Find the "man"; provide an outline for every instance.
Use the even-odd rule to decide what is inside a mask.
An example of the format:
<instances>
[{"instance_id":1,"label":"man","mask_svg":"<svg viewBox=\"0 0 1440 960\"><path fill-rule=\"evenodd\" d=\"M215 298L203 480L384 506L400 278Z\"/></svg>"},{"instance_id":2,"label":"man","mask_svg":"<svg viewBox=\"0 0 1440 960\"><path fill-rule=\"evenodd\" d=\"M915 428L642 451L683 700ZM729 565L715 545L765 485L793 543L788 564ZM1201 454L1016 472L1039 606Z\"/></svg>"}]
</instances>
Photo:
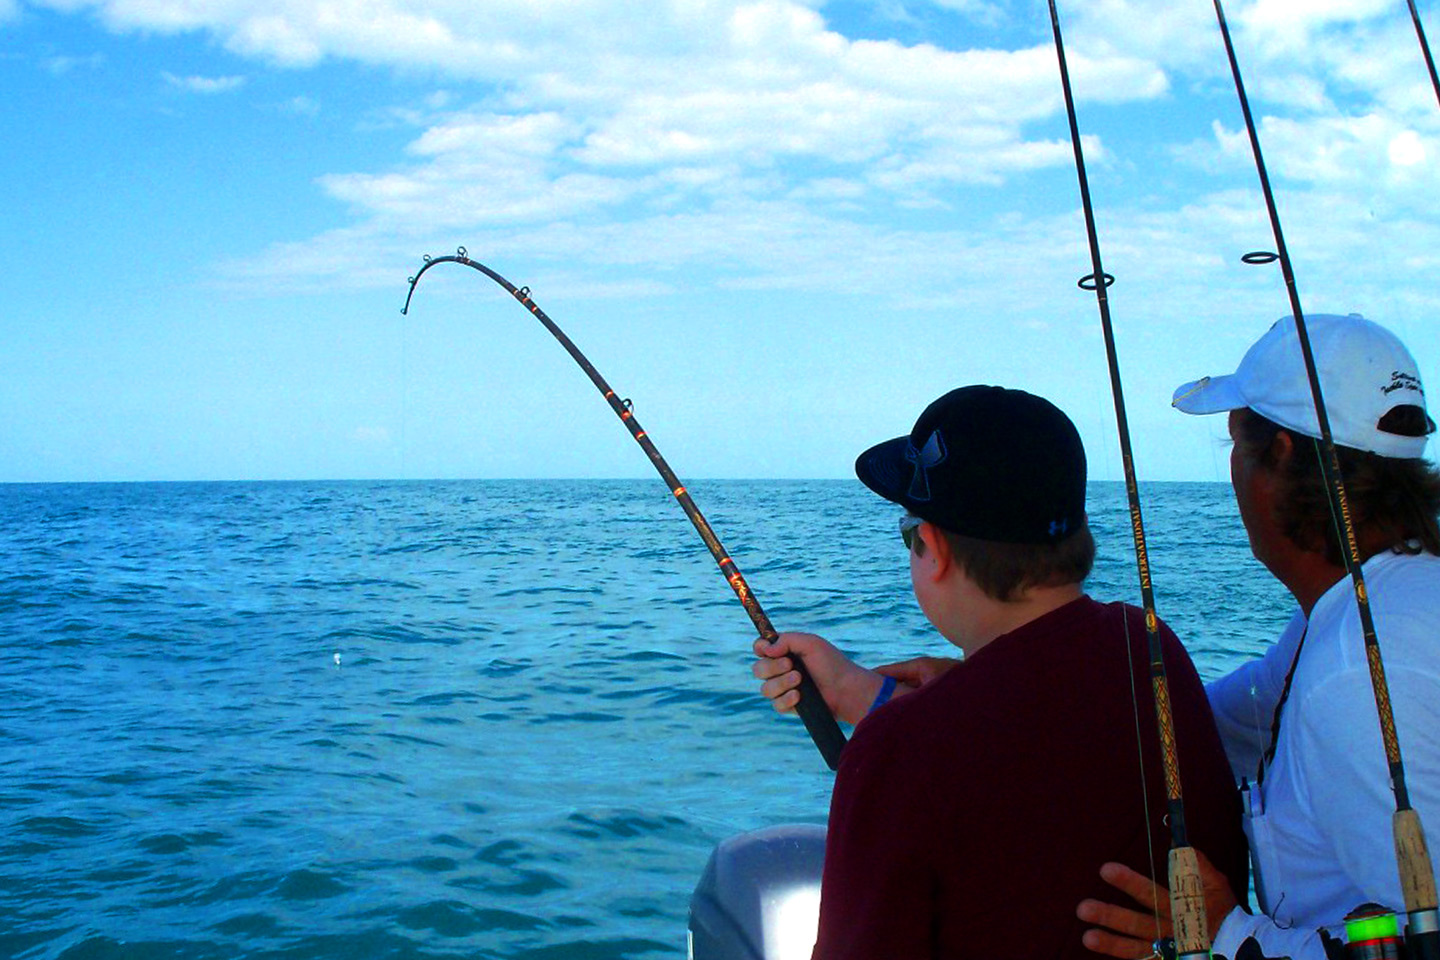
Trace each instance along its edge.
<instances>
[{"instance_id":1,"label":"man","mask_svg":"<svg viewBox=\"0 0 1440 960\"><path fill-rule=\"evenodd\" d=\"M1253 553L1293 595L1299 608L1275 645L1260 659L1209 685L1207 690L1236 778L1243 782L1260 913L1251 916L1212 881L1207 905L1215 953L1233 957L1244 937L1255 937L1266 956L1324 960L1324 936L1338 936L1346 913L1368 901L1403 909L1390 821L1395 808L1355 598L1320 463L1320 433L1293 318L1284 318L1249 349L1235 374L1188 383L1176 391L1174 405L1185 413L1230 413L1232 485ZM1440 839L1440 613L1440 473L1422 458L1431 423L1416 363L1402 343L1384 328L1353 315L1308 317L1307 324L1345 485L1407 774L1410 799L1427 829L1432 852ZM1088 931L1085 941L1096 950L1125 958L1149 955L1155 927L1154 914L1088 901L1079 907L1081 918L1109 929ZM1155 905L1149 882L1112 863L1103 872L1119 888L1165 914L1164 891Z\"/></svg>"},{"instance_id":2,"label":"man","mask_svg":"<svg viewBox=\"0 0 1440 960\"><path fill-rule=\"evenodd\" d=\"M910 434L879 444L859 456L856 473L871 490L910 511L901 524L915 597L933 626L964 652L964 663L920 689L886 702L895 684L854 664L818 636L783 633L773 645L757 642L754 672L779 710L794 708L796 679L789 657L802 656L836 716L859 725L842 756L831 804L820 908L817 960L912 960L916 958L1087 957L1073 904L1104 889L1095 865L1113 859L1143 871L1162 870L1166 848L1165 803L1153 706L1148 695L1148 661L1142 613L1120 604L1101 605L1082 592L1095 553L1085 514L1086 457L1070 419L1047 401L1020 391L974 385L950 392L925 409ZM1189 832L1240 890L1246 886L1245 858L1234 791L1198 676L1173 635L1162 627L1183 776L1197 787L1187 797Z\"/></svg>"}]
</instances>

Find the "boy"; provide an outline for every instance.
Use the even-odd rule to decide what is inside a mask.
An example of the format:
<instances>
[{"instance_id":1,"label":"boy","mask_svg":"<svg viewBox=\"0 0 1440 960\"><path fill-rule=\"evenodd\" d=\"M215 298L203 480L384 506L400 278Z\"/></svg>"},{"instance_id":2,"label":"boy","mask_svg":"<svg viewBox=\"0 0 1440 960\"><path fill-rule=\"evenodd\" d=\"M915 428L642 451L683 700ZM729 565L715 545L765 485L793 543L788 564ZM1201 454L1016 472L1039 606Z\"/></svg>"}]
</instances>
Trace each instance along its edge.
<instances>
[{"instance_id":1,"label":"boy","mask_svg":"<svg viewBox=\"0 0 1440 960\"><path fill-rule=\"evenodd\" d=\"M796 677L788 657L802 656L836 716L859 725L843 755L832 798L815 957L819 960L996 957L1087 957L1074 904L1102 890L1097 865L1112 860L1163 878L1166 849L1165 800L1142 614L1121 604L1100 605L1082 592L1095 553L1085 514L1085 455L1073 423L1047 400L999 387L969 386L945 394L923 412L909 436L881 443L859 456L855 471L868 488L910 512L901 524L915 597L932 625L965 654L961 665L886 704L895 683L852 663L819 636L783 633L772 646L757 642L755 673L778 710L794 709ZM1163 636L1191 838L1242 892L1247 887L1244 842L1227 764L1197 674L1167 628Z\"/></svg>"}]
</instances>

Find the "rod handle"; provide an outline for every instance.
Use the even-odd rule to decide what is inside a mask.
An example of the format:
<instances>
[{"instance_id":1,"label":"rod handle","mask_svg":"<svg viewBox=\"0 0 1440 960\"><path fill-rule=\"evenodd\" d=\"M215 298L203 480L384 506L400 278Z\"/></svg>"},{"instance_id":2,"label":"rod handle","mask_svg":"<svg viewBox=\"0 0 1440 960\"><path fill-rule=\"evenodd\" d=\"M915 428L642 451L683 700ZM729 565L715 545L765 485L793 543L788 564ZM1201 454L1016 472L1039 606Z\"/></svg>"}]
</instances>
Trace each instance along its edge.
<instances>
[{"instance_id":1,"label":"rod handle","mask_svg":"<svg viewBox=\"0 0 1440 960\"><path fill-rule=\"evenodd\" d=\"M1437 889L1435 875L1418 812L1411 808L1396 811L1392 819L1397 860L1406 909L1412 913L1428 909L1433 912L1437 906Z\"/></svg>"},{"instance_id":2,"label":"rod handle","mask_svg":"<svg viewBox=\"0 0 1440 960\"><path fill-rule=\"evenodd\" d=\"M1169 853L1168 874L1173 930L1177 957L1183 960L1187 957L1209 958L1210 938L1207 923L1203 883L1197 853L1193 847L1173 847Z\"/></svg>"},{"instance_id":3,"label":"rod handle","mask_svg":"<svg viewBox=\"0 0 1440 960\"><path fill-rule=\"evenodd\" d=\"M816 683L800 657L793 656L794 669L800 674L799 699L796 710L809 734L830 770L834 771L838 769L841 753L846 743L846 739L836 719L830 711Z\"/></svg>"}]
</instances>

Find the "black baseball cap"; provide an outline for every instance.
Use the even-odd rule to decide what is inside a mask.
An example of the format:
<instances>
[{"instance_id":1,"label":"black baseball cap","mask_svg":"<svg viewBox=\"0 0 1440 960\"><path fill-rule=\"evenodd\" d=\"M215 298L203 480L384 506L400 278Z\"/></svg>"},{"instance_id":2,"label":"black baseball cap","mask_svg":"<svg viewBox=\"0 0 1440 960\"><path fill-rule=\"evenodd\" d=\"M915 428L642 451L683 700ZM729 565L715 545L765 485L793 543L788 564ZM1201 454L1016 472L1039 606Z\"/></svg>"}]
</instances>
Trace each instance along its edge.
<instances>
[{"instance_id":1,"label":"black baseball cap","mask_svg":"<svg viewBox=\"0 0 1440 960\"><path fill-rule=\"evenodd\" d=\"M868 448L855 462L857 477L876 494L906 508L912 514L955 533L977 539L1009 543L1050 544L1059 542L1085 524L1086 458L1079 435L1070 419L1049 401L1023 391L994 386L976 385L955 389L929 404L909 434Z\"/></svg>"}]
</instances>

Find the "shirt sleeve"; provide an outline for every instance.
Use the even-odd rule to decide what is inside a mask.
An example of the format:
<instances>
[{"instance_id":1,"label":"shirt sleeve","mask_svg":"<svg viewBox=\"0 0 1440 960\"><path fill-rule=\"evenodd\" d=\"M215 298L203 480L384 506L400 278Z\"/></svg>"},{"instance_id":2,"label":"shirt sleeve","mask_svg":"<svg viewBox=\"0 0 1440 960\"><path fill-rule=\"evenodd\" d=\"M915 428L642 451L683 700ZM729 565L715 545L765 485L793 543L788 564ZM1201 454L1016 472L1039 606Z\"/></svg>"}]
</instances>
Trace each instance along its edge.
<instances>
[{"instance_id":1,"label":"shirt sleeve","mask_svg":"<svg viewBox=\"0 0 1440 960\"><path fill-rule=\"evenodd\" d=\"M1206 686L1206 693L1235 779L1254 778L1261 755L1268 746L1274 710L1283 689L1285 678L1306 625L1303 612L1297 611L1278 639L1261 658L1249 662Z\"/></svg>"}]
</instances>

